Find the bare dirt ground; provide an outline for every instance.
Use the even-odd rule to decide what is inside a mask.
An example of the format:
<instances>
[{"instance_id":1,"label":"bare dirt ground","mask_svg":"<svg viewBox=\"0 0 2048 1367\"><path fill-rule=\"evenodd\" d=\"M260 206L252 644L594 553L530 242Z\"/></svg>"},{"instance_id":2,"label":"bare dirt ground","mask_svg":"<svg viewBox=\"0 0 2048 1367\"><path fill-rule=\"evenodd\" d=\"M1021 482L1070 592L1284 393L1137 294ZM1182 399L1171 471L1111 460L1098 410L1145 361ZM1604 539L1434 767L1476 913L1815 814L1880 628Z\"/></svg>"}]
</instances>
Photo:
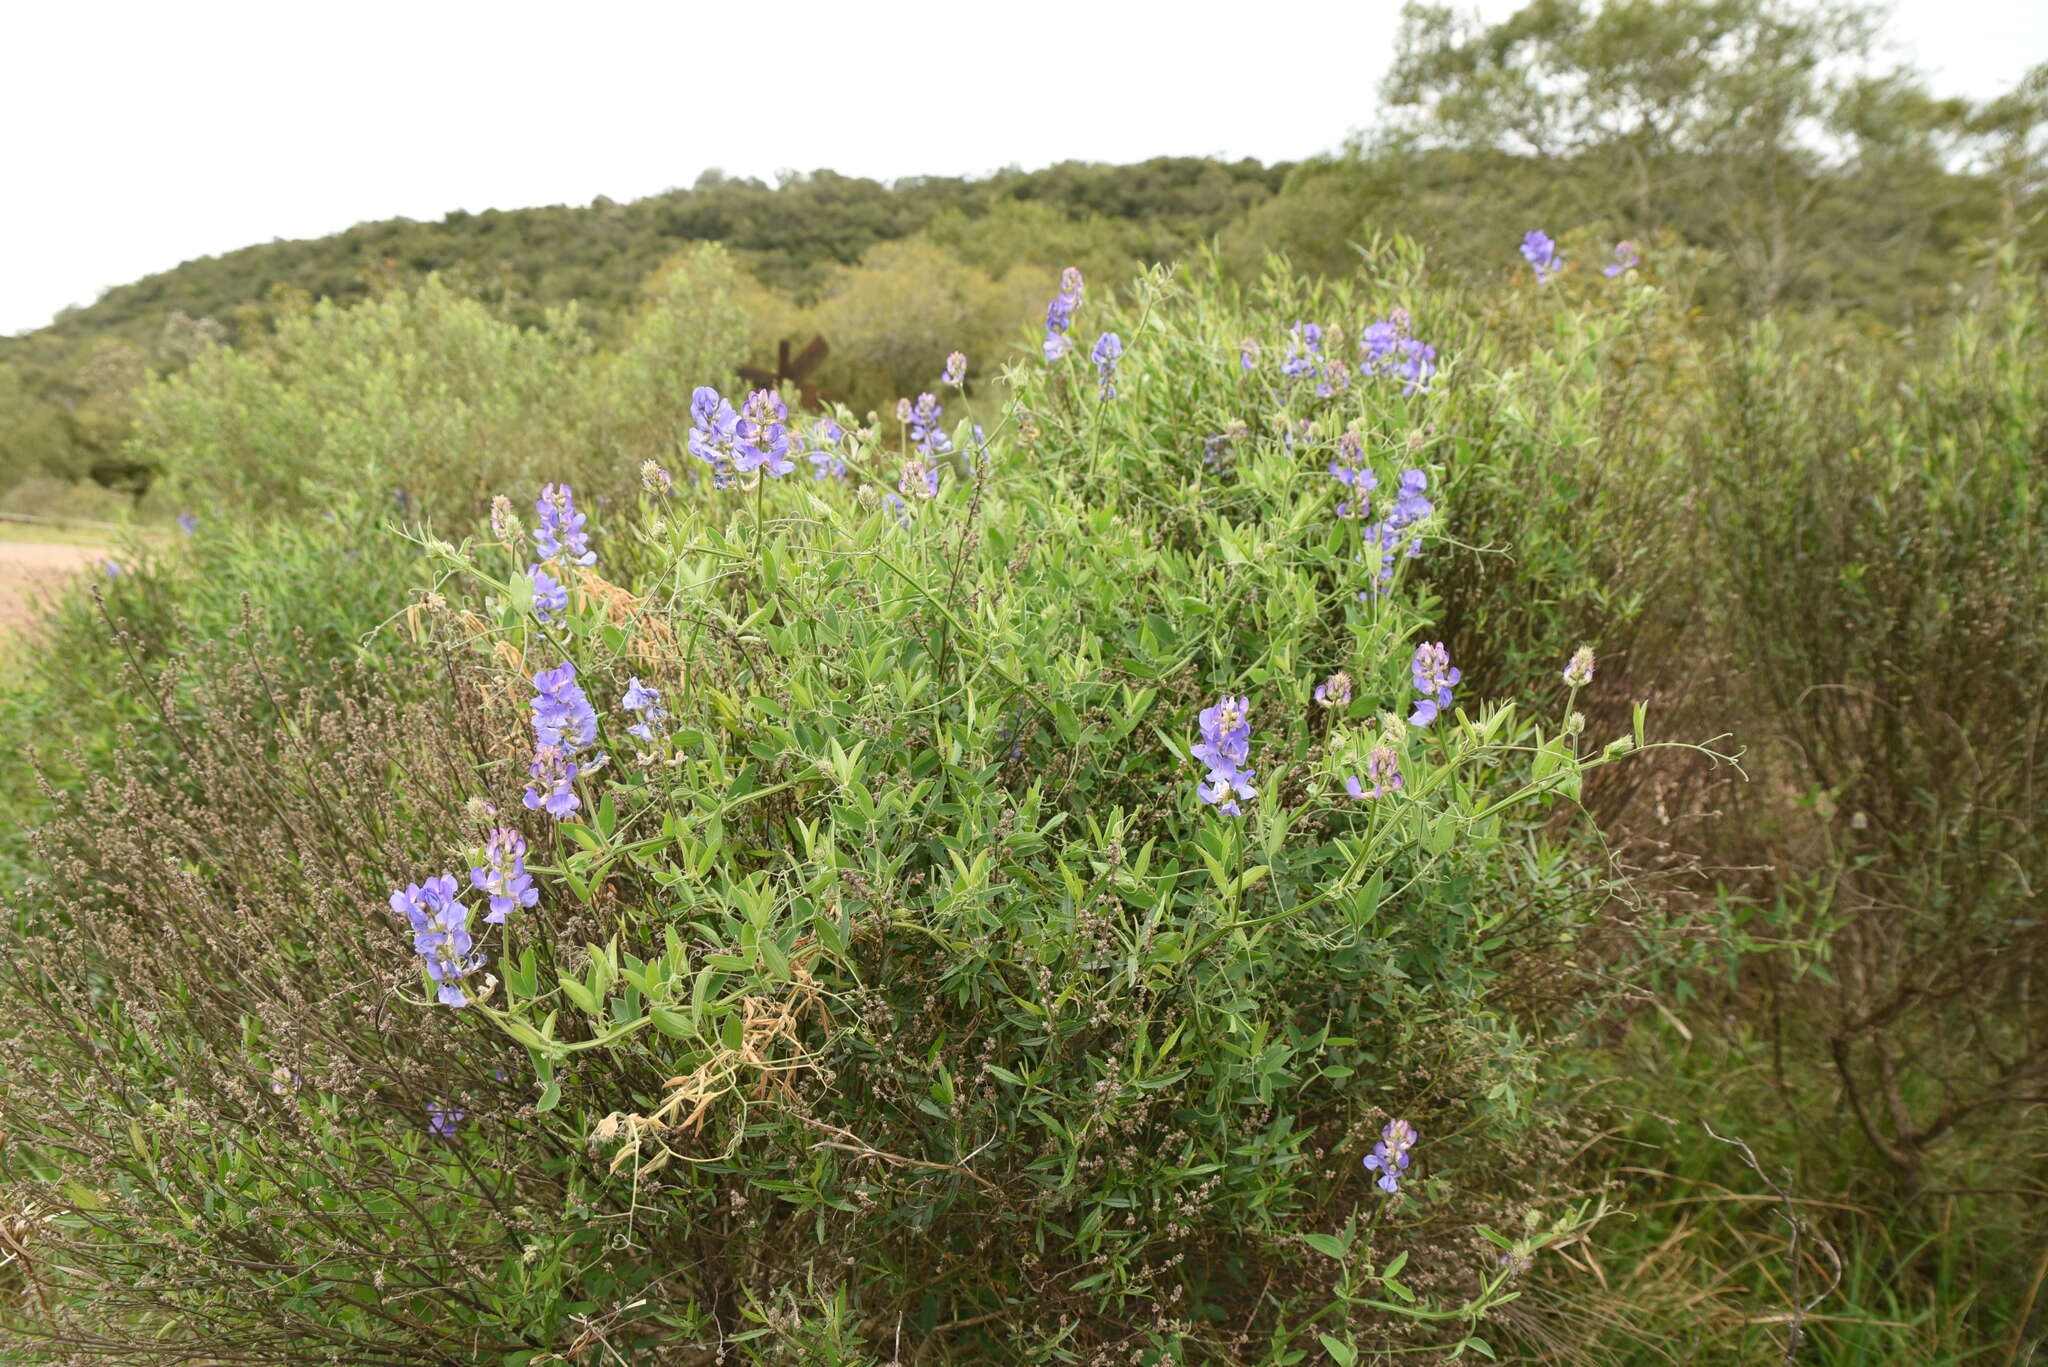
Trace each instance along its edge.
<instances>
[{"instance_id":1,"label":"bare dirt ground","mask_svg":"<svg viewBox=\"0 0 2048 1367\"><path fill-rule=\"evenodd\" d=\"M0 540L0 630L16 629L33 618L33 603L61 586L66 580L106 559L108 552L98 546Z\"/></svg>"}]
</instances>

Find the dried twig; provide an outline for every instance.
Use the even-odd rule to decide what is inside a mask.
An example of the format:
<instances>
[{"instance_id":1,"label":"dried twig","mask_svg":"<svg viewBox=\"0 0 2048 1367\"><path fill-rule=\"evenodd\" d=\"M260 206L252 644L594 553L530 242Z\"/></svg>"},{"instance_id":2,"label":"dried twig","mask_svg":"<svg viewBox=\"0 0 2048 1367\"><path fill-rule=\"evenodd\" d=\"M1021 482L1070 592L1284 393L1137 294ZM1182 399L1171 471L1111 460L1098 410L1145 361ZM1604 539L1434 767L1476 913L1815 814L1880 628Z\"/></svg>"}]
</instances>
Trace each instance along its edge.
<instances>
[{"instance_id":1,"label":"dried twig","mask_svg":"<svg viewBox=\"0 0 2048 1367\"><path fill-rule=\"evenodd\" d=\"M1738 1149L1751 1169L1777 1197L1792 1231L1788 1249L1790 1313L1787 1317L1787 1340L1782 1357L1786 1364L1796 1363L1798 1350L1804 1338L1804 1323L1807 1315L1839 1286L1842 1268L1840 1257L1828 1241L1817 1235L1813 1236L1816 1244L1826 1252L1835 1270L1829 1285L1808 1301L1800 1300L1801 1245L1807 1229L1788 1190L1769 1177L1745 1140L1718 1135L1702 1120L1702 1127L1710 1138Z\"/></svg>"}]
</instances>

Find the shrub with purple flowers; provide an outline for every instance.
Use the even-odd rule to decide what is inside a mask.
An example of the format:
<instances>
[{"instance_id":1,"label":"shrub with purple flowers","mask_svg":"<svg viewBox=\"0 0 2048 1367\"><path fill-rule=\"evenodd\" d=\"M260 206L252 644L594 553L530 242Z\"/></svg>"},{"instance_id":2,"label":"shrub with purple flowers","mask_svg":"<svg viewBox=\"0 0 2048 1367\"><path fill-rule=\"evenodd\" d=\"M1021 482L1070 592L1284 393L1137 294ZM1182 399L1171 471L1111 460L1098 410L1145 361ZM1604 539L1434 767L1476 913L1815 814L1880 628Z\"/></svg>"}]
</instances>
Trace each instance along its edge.
<instances>
[{"instance_id":1,"label":"shrub with purple flowers","mask_svg":"<svg viewBox=\"0 0 2048 1367\"><path fill-rule=\"evenodd\" d=\"M960 1363L1124 1356L1243 1365L1329 1350L1464 1352L1508 1295L1485 1233L1511 1187L1556 1206L1509 1241L1524 1255L1586 1227L1555 1167L1551 1032L1525 1027L1527 982L1592 1007L1604 985L1574 986L1609 900L1557 828L1582 775L1646 744L1632 735L1582 757L1561 727L1481 693L1490 640L1464 629L1470 723L1419 734L1398 719L1414 692L1440 710L1463 679L1442 648L1431 584L1367 594L1373 552L1412 551L1471 487L1454 440L1420 455L1400 386L1354 382L1334 353L1360 313L1343 290L1243 304L1218 286L1154 273L1098 307L1094 364L1012 367L1013 402L952 448L935 394L905 401L897 450L844 410L809 419L764 390L735 407L708 385L690 396L688 477L578 511L563 483L543 493L535 562L507 535L434 545L391 649L409 662L448 758L429 766L383 750L276 785L298 807L249 843L132 860L133 923L161 932L159 907L264 894L254 868L302 879L313 943L274 947L271 924L234 976L235 1017L206 1036L223 1080L135 1087L127 1113L66 1072L64 1134L120 1178L104 1208L39 1184L80 1211L64 1267L155 1268L148 1236L172 1241L192 1280L149 1285L148 1318L196 1361L229 1356L212 1325L267 1326L284 1354L382 1362L654 1357L692 1343L742 1362L879 1360L904 1335ZM156 1145L192 1116L153 1097L205 1086L214 1162L160 1187ZM152 1008L213 984L95 962L116 995ZM1281 335L1307 312L1287 366L1245 367L1227 338ZM1082 296L1075 272L1048 311L1046 337L1067 343ZM66 980L36 990L91 1020L94 994ZM387 890L457 850L469 872ZM351 713L322 734L413 735ZM1358 371L1399 375L1399 337ZM329 1186L333 1165L361 1165L360 1189ZM222 909L204 923L212 943L240 923Z\"/></svg>"}]
</instances>

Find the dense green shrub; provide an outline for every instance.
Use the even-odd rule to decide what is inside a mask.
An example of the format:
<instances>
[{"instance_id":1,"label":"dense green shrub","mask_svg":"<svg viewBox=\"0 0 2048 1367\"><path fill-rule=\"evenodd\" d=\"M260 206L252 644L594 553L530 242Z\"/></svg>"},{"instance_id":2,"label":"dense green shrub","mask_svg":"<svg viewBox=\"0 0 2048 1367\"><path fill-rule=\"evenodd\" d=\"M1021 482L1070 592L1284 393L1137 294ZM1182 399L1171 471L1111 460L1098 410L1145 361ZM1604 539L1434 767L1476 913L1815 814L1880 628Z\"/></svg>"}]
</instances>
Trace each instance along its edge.
<instances>
[{"instance_id":1,"label":"dense green shrub","mask_svg":"<svg viewBox=\"0 0 2048 1367\"><path fill-rule=\"evenodd\" d=\"M29 837L46 819L46 785L69 790L124 750L147 749L169 763L175 748L168 729L192 704L177 680L195 644L234 642L240 656L258 662L281 694L330 685L332 665L377 657L385 642L376 629L403 610L413 575L413 558L393 551L385 530L326 518L250 523L212 512L194 519L191 532L132 540L110 553L109 562L57 597L30 632L5 642L0 724L23 745L22 760L0 774L0 795L13 819L0 826L0 883L13 888L20 880ZM168 704L163 708L136 686L144 680L162 684Z\"/></svg>"},{"instance_id":2,"label":"dense green shrub","mask_svg":"<svg viewBox=\"0 0 2048 1367\"><path fill-rule=\"evenodd\" d=\"M1468 1341L1538 1252L1595 1219L1557 1155L1569 1116L1541 1098L1561 1026L1605 993L1574 966L1581 946L1607 931L1615 888L1550 816L1589 770L1644 746L1640 728L1588 744L1562 706L1539 714L1462 695L1431 726L1413 724L1412 659L1434 612L1411 569L1436 553L1444 511L1409 524L1423 555L1376 576L1326 466L1370 449L1390 492L1402 467L1441 482L1443 467L1407 443L1428 402L1381 375L1333 391L1278 371L1303 285L1246 308L1208 279L1153 277L1126 313L1086 301L1074 354L1016 375L1020 403L981 447L961 410L945 456L856 430L843 477L675 491L603 514L600 569L551 560L568 602L536 604L530 546L508 526L431 552L440 577L383 647L397 703L274 694L255 667L222 660L177 723L177 769L138 755L61 814L46 837L52 922L26 939L4 991L23 1025L7 1056L8 1201L35 1218L37 1287L55 1306L16 1325L61 1353L448 1362L609 1353L677 1362L717 1344L760 1361L879 1362L911 1344L945 1360L1271 1362L1305 1350L1371 1357ZM500 821L529 838L539 903L472 932L485 956L444 1006L386 892L465 865ZM533 690L569 662L601 714L568 820L532 809ZM1235 818L1199 800L1198 711L1245 695L1257 792ZM1396 1196L1359 1161L1393 1118L1421 1132ZM1114 397L1102 392L1084 340L1109 327L1126 339ZM1236 340L1250 334L1273 353L1245 373Z\"/></svg>"},{"instance_id":3,"label":"dense green shrub","mask_svg":"<svg viewBox=\"0 0 2048 1367\"><path fill-rule=\"evenodd\" d=\"M254 347L206 350L184 374L154 380L144 393L134 452L161 465L185 499L264 513L338 509L423 508L468 517L510 482L549 473L622 472L673 449L692 376L730 374L740 353L746 327L734 303L735 275L722 253L711 247L673 266L614 353L597 354L568 309L537 330L516 327L435 279L349 307L325 302L282 316L273 335Z\"/></svg>"},{"instance_id":4,"label":"dense green shrub","mask_svg":"<svg viewBox=\"0 0 2048 1367\"><path fill-rule=\"evenodd\" d=\"M1205 266L1084 290L1061 361L1020 337L1000 392L977 354L967 398L905 368L946 400L947 451L920 450L910 423L858 424L811 479L821 437L800 432L791 476L725 491L680 446L692 384L722 363L656 295L641 352L565 364L556 406L484 483L481 448L412 446L432 523L395 542L396 501L307 476L336 517L243 532L223 513L70 604L7 706L55 752L36 862L0 1002L17 1028L1 1081L0 1226L23 1250L0 1274L18 1340L47 1358L407 1362L651 1360L1275 1362L1446 1350L1475 1332L1497 1353L1590 1363L1795 1353L1818 1361L1961 1360L2032 1334L2038 1014L2043 626L2039 293L2015 276L1997 306L1915 339L1775 325L1732 340L1702 329L1690 304L1700 259L1665 242L1619 280L1586 266L1485 290L1431 279L1411 244L1367 242L1355 279L1223 278ZM489 829L510 821L528 838L538 903L485 927L463 1010L440 1005L389 890L482 864ZM528 810L532 678L573 661L603 732L568 821ZM545 567L567 598L538 612L525 533L471 519L484 494L573 477L600 559ZM310 374L354 442L396 446L404 427L333 377L403 371L369 324L434 299L430 290L327 320ZM1235 821L1196 799L1198 710L1248 695L1257 796ZM1465 672L1452 717L1410 726L1412 650L1439 637ZM1680 735L1739 734L1759 783L1731 787L1696 750L1642 745L1642 698ZM183 393L185 432L232 431L243 392L289 413L297 379ZM448 348L412 373L417 393L462 392L508 425L544 405L496 395ZM1418 393L1359 347L1396 310L1438 354ZM1393 1117L1421 1131L1400 1196L1383 1196L1357 1162ZM1377 551L1401 470L1434 509ZM1369 801L1346 793L1384 741L1406 784ZM551 376L547 336L490 336ZM1111 397L1090 354L1107 330L1123 339ZM1378 477L1358 518L1330 465ZM1601 651L1590 688L1559 677L1582 641ZM1314 689L1342 669L1356 700L1326 709ZM652 686L666 717L625 709Z\"/></svg>"}]
</instances>

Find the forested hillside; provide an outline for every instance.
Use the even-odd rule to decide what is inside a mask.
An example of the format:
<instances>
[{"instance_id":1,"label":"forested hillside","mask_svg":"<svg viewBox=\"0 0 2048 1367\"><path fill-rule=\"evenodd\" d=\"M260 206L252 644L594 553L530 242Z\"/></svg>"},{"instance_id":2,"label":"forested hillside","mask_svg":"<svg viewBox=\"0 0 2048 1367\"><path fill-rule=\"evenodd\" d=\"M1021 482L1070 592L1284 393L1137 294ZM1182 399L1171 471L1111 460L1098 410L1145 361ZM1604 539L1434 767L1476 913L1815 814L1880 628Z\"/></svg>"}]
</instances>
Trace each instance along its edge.
<instances>
[{"instance_id":1,"label":"forested hillside","mask_svg":"<svg viewBox=\"0 0 2048 1367\"><path fill-rule=\"evenodd\" d=\"M314 301L351 302L434 275L512 324L535 328L573 304L569 325L608 347L660 291L661 270L693 244L721 243L751 281L745 305L755 363L771 368L778 343L823 335L833 354L809 380L862 409L886 407L913 387L931 349L1011 335L1037 305L1028 278L1070 263L1103 280L1215 247L1227 277L1257 279L1273 253L1322 278L1354 273L1359 243L1397 232L1423 245L1439 274L1488 275L1500 222L1574 222L1584 236L1565 245L1578 256L1621 239L1656 242L1667 271L1683 270L1704 317L1728 324L1775 312L1864 329L1909 328L1992 279L1995 258L2037 262L2048 237L2040 210L2048 72L1987 102L1935 97L1915 72L1881 60L1874 17L1860 10L1792 11L1758 0L1590 8L1543 2L1488 28L1428 6L1410 6L1372 133L1326 156L1291 166L1167 156L1128 166L1072 163L982 177L930 176L885 183L818 170L769 184L706 171L693 186L642 199L364 223L326 238L256 245L122 285L38 332L0 341L0 493L34 479L31 501L87 479L135 494L154 478L150 459L125 450L145 377L178 372L207 345L260 346L284 317Z\"/></svg>"}]
</instances>

